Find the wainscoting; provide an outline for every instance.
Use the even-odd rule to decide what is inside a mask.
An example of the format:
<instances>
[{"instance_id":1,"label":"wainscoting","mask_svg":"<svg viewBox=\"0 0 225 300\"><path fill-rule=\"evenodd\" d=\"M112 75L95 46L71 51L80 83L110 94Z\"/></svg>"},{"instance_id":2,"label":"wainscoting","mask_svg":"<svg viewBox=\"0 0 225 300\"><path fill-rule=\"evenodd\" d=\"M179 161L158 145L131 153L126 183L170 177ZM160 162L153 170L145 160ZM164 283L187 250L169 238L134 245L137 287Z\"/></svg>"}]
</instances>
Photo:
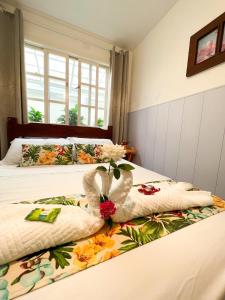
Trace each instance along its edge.
<instances>
[{"instance_id":1,"label":"wainscoting","mask_svg":"<svg viewBox=\"0 0 225 300\"><path fill-rule=\"evenodd\" d=\"M129 143L137 148L138 153L134 162L144 167L172 178L176 180L192 182L195 185L203 189L209 190L218 195L225 198L225 87L218 88L163 104L152 106L148 108L129 113Z\"/></svg>"}]
</instances>

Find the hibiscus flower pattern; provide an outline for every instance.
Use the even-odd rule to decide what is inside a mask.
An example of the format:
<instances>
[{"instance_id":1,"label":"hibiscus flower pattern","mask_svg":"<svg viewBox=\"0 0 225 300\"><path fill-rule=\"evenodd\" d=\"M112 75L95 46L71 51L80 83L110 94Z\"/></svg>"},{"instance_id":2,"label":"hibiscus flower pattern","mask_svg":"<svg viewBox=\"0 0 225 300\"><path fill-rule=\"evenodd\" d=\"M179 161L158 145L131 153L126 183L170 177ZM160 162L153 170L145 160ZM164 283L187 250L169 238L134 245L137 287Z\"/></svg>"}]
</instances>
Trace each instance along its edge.
<instances>
[{"instance_id":1,"label":"hibiscus flower pattern","mask_svg":"<svg viewBox=\"0 0 225 300\"><path fill-rule=\"evenodd\" d=\"M89 164L102 163L106 163L110 161L111 160L103 155L102 145L82 144L75 144L75 159L76 163L81 164Z\"/></svg>"},{"instance_id":2,"label":"hibiscus flower pattern","mask_svg":"<svg viewBox=\"0 0 225 300\"><path fill-rule=\"evenodd\" d=\"M35 166L44 165L66 165L73 164L73 146L72 144L68 145L35 145L25 144L23 145L22 146L22 159L19 165L21 167Z\"/></svg>"},{"instance_id":3,"label":"hibiscus flower pattern","mask_svg":"<svg viewBox=\"0 0 225 300\"><path fill-rule=\"evenodd\" d=\"M77 242L50 248L28 256L11 263L0 266L0 300L8 300L30 292L34 290L55 282L68 276L110 259L113 259L119 255L153 241L188 226L221 212L225 210L225 201L217 197L213 197L214 202L213 206L189 209L181 211L175 211L150 215L150 216L138 218L125 223L113 223L112 226L105 225L99 232L90 237ZM50 204L55 203L63 205L76 205L82 207L87 207L87 203L85 199L84 195L70 195L37 200L40 203ZM28 205L37 201L26 202L23 204Z\"/></svg>"}]
</instances>

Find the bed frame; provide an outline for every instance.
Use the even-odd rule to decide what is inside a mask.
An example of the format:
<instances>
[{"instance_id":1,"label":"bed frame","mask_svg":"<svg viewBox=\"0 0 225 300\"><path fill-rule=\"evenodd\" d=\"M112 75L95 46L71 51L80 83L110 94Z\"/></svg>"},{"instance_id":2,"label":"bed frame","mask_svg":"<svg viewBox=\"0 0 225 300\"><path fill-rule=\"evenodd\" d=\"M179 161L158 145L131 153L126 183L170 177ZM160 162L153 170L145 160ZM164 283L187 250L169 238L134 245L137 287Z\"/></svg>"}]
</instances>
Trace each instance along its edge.
<instances>
[{"instance_id":1,"label":"bed frame","mask_svg":"<svg viewBox=\"0 0 225 300\"><path fill-rule=\"evenodd\" d=\"M37 123L19 124L16 117L8 117L7 128L8 146L12 140L19 137L38 137L43 138L41 137L50 138L64 138L74 136L74 137L91 138L99 138L112 139L112 132L113 128L110 125L107 130L103 129L94 127L74 126L65 125Z\"/></svg>"}]
</instances>

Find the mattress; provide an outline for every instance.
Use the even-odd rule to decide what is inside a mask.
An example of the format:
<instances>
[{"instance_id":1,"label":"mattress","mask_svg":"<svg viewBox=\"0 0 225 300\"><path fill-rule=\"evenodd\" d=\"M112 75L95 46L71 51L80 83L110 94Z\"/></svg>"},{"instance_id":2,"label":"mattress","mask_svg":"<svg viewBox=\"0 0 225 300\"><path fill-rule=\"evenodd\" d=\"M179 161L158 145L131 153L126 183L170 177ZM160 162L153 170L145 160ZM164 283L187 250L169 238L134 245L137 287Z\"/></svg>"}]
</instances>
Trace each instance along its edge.
<instances>
[{"instance_id":1,"label":"mattress","mask_svg":"<svg viewBox=\"0 0 225 300\"><path fill-rule=\"evenodd\" d=\"M40 299L77 299L81 300L92 299L118 299L122 300L129 299L195 299L199 300L216 299L225 299L225 253L224 249L225 233L225 212L216 215L138 248L91 268L21 297L22 300L29 299L35 300ZM75 165L73 166L49 166L26 168L19 168L15 166L0 166L0 203L5 203L30 200L36 200L42 198L83 192L82 183L83 174L95 165ZM142 168L135 165L134 176L134 184L157 180L165 180L169 178Z\"/></svg>"}]
</instances>

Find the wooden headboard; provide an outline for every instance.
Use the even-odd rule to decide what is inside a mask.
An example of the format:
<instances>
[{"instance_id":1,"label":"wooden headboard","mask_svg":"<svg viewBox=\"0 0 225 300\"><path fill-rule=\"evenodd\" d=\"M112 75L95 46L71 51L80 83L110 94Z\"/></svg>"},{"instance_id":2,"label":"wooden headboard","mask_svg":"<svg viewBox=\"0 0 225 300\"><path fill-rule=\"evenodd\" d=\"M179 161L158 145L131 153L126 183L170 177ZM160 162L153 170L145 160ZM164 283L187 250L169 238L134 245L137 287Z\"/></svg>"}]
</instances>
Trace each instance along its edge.
<instances>
[{"instance_id":1,"label":"wooden headboard","mask_svg":"<svg viewBox=\"0 0 225 300\"><path fill-rule=\"evenodd\" d=\"M75 126L63 125L53 124L33 123L23 124L19 124L16 118L9 116L7 124L7 129L8 145L14 139L18 137L31 137L60 138L60 137L64 138L72 136L77 137L88 138L99 138L112 139L112 126L109 126L107 130L102 129L93 127Z\"/></svg>"}]
</instances>

